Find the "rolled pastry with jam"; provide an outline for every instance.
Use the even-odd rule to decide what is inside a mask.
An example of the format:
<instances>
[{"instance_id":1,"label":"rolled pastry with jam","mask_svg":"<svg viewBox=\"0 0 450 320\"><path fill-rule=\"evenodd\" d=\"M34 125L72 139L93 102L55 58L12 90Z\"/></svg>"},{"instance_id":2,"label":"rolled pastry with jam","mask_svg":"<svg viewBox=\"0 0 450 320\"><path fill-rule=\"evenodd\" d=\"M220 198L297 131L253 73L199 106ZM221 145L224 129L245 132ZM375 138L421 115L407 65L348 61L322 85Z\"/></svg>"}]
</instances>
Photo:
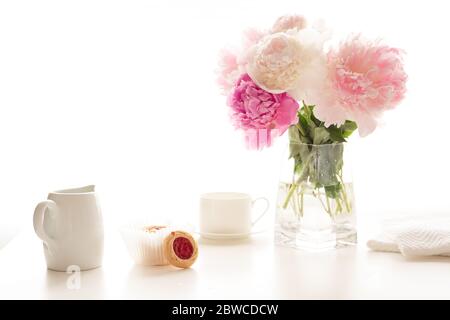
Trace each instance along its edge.
<instances>
[{"instance_id":1,"label":"rolled pastry with jam","mask_svg":"<svg viewBox=\"0 0 450 320\"><path fill-rule=\"evenodd\" d=\"M196 241L188 232L182 231L174 231L172 227L161 225L138 225L121 228L121 232L127 248L130 255L136 264L148 266L152 266L173 265L180 268L189 268L195 261L198 254L198 247Z\"/></svg>"},{"instance_id":2,"label":"rolled pastry with jam","mask_svg":"<svg viewBox=\"0 0 450 320\"><path fill-rule=\"evenodd\" d=\"M197 243L193 237L187 232L183 231L171 231L166 237L164 241L164 251L165 257L170 264L177 267L182 268L188 268L193 265L196 260L198 256L198 247Z\"/></svg>"}]
</instances>

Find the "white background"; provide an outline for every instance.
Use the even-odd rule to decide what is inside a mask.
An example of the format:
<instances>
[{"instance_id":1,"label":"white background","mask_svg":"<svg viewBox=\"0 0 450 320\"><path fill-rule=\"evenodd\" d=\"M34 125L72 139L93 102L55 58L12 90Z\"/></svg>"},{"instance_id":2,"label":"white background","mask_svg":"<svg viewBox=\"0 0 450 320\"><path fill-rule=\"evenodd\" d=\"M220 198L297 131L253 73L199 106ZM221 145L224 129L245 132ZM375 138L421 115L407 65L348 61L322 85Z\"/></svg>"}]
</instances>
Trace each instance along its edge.
<instances>
[{"instance_id":1,"label":"white background","mask_svg":"<svg viewBox=\"0 0 450 320\"><path fill-rule=\"evenodd\" d=\"M415 210L425 213L449 211L448 195L449 163L448 142L450 47L446 34L450 27L446 1L269 1L174 1L16 1L0 1L0 246L16 229L30 224L34 207L51 190L94 183L100 192L105 220L111 225L117 225L135 216L179 216L195 222L198 197L201 192L220 190L239 190L274 199L285 141L281 138L273 148L260 152L248 151L228 120L227 106L215 83L215 70L219 48L239 43L242 30L248 27L269 27L278 16L287 13L300 13L308 17L325 19L338 36L352 32L361 32L369 37L383 37L387 43L404 49L407 53L405 62L409 75L408 94L402 105L386 116L384 126L366 139L354 139L355 180L360 222Z\"/></svg>"}]
</instances>

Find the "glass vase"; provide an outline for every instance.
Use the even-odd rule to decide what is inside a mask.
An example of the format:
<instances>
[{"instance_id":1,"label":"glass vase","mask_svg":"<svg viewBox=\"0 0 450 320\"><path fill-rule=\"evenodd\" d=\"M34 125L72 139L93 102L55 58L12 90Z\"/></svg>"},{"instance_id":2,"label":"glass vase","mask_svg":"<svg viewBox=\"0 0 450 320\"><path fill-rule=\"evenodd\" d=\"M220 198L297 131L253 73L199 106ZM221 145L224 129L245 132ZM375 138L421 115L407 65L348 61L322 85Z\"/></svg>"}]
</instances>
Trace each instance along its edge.
<instances>
[{"instance_id":1,"label":"glass vase","mask_svg":"<svg viewBox=\"0 0 450 320\"><path fill-rule=\"evenodd\" d=\"M282 168L282 172L278 188L275 234L275 244L313 251L326 250L356 244L357 240L356 223L356 216L353 187L350 171L350 164L347 154L347 143L338 143L317 145L291 141Z\"/></svg>"}]
</instances>

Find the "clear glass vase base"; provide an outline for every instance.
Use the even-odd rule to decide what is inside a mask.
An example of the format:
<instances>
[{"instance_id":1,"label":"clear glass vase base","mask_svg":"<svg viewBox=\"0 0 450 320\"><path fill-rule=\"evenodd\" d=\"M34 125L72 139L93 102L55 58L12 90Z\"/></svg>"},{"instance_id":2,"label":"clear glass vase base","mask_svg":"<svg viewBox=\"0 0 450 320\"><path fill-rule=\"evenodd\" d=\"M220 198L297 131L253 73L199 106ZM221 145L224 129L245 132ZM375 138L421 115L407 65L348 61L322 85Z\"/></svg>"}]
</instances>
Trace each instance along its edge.
<instances>
[{"instance_id":1,"label":"clear glass vase base","mask_svg":"<svg viewBox=\"0 0 450 320\"><path fill-rule=\"evenodd\" d=\"M345 226L338 226L336 229L336 243L337 241L336 247L338 248L342 247L353 246L357 244L357 231L350 226L349 227Z\"/></svg>"},{"instance_id":2,"label":"clear glass vase base","mask_svg":"<svg viewBox=\"0 0 450 320\"><path fill-rule=\"evenodd\" d=\"M336 230L331 229L318 231L312 231L305 229L297 229L291 231L278 225L275 228L275 245L293 248L306 251L315 252L325 251L345 247L357 245L357 235L356 230L353 230L345 228L340 228Z\"/></svg>"}]
</instances>

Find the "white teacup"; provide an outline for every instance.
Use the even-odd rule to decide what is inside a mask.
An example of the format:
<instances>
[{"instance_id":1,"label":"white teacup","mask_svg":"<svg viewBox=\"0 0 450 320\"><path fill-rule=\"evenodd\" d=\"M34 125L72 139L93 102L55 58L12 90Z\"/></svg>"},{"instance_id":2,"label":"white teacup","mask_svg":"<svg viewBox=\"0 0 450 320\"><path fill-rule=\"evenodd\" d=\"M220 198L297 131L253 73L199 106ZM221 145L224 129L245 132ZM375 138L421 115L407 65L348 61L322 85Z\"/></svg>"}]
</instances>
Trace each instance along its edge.
<instances>
[{"instance_id":1,"label":"white teacup","mask_svg":"<svg viewBox=\"0 0 450 320\"><path fill-rule=\"evenodd\" d=\"M252 199L250 195L244 193L228 192L218 192L214 193L207 193L202 195L200 201L200 233L205 236L214 235L244 236L250 234L254 225L266 214L269 208L269 201L264 197ZM253 218L252 209L256 201L263 200L267 203L265 210L255 218Z\"/></svg>"}]
</instances>

